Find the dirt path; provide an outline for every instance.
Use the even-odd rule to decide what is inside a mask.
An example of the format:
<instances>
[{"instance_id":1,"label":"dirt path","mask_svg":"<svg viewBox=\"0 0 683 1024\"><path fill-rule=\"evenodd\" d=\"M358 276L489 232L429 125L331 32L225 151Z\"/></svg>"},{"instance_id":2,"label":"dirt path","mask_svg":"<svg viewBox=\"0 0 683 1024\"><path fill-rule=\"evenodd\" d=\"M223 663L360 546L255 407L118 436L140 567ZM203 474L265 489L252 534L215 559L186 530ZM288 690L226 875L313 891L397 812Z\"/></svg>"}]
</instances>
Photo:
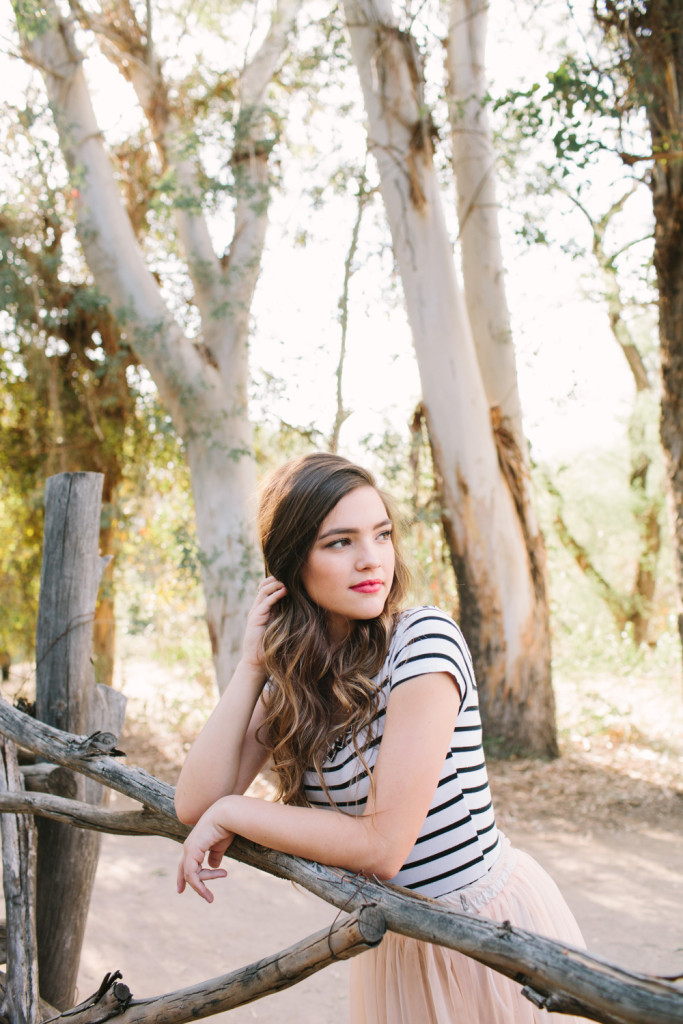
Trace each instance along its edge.
<instances>
[{"instance_id":1,"label":"dirt path","mask_svg":"<svg viewBox=\"0 0 683 1024\"><path fill-rule=\"evenodd\" d=\"M192 893L178 896L174 890L178 851L176 844L153 837L128 838L107 836L104 840L79 977L79 989L82 997L96 990L105 972L117 969L136 998L160 994L207 980L283 949L312 933L331 925L337 910L286 882L237 863L228 866L230 879L215 888L216 899L210 907ZM285 992L212 1018L240 1024L255 1021L276 1021L280 1024L331 1024L347 1020L347 963L332 966Z\"/></svg>"},{"instance_id":2,"label":"dirt path","mask_svg":"<svg viewBox=\"0 0 683 1024\"><path fill-rule=\"evenodd\" d=\"M550 764L521 761L489 764L499 824L515 844L537 857L557 881L582 926L589 949L626 968L664 975L683 974L683 764L681 747L659 746L625 734L618 743L614 736L566 746L564 757ZM136 997L159 994L196 983L269 955L330 924L337 912L320 900L284 882L234 863L228 881L215 885L216 901L210 907L192 893L180 897L175 893L176 845L163 839L104 836L79 979L81 998L96 989L106 971L119 970ZM186 745L206 711L180 673L170 673L151 662L128 667L118 685L130 696L128 723L121 744L132 761L173 782ZM333 1024L347 1020L347 964L336 965L287 991L220 1016L236 1024L276 1020L281 1024ZM663 726L681 736L677 705L660 715Z\"/></svg>"}]
</instances>

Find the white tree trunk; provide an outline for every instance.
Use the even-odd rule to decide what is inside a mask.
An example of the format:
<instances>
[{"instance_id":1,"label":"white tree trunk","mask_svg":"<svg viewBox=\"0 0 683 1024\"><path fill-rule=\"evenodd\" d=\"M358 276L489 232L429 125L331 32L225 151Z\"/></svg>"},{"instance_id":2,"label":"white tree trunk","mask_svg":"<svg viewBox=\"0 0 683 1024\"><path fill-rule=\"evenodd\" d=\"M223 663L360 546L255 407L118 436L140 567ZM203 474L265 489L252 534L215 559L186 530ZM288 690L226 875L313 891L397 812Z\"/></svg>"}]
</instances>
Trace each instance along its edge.
<instances>
[{"instance_id":1,"label":"white tree trunk","mask_svg":"<svg viewBox=\"0 0 683 1024\"><path fill-rule=\"evenodd\" d=\"M499 409L502 422L512 434L526 465L527 447L522 428L522 415L517 384L516 364L505 287L505 278L499 230L495 178L495 154L486 105L487 94L484 57L488 6L487 0L451 0L446 55L448 76L447 91L462 257L464 288L469 319L489 407Z\"/></svg>"},{"instance_id":2,"label":"white tree trunk","mask_svg":"<svg viewBox=\"0 0 683 1024\"><path fill-rule=\"evenodd\" d=\"M442 478L443 514L461 594L461 620L477 664L484 713L490 734L527 750L546 753L556 751L553 701L550 680L548 628L544 579L533 579L524 532L512 494L500 467L487 396L454 263L433 164L431 136L420 87L421 71L412 39L396 27L389 0L346 0L345 8L354 61L358 69L365 99L370 147L379 165L382 189L417 354L435 464Z\"/></svg>"},{"instance_id":3,"label":"white tree trunk","mask_svg":"<svg viewBox=\"0 0 683 1024\"><path fill-rule=\"evenodd\" d=\"M446 43L447 91L454 172L457 196L464 287L468 314L480 370L490 409L491 420L501 466L515 500L518 516L524 532L532 579L538 602L547 604L545 543L536 517L531 490L528 444L524 433L515 355L506 291L496 192L495 162L496 157L487 109L487 86L485 68L485 52L488 11L488 0L450 0L448 37Z\"/></svg>"},{"instance_id":4,"label":"white tree trunk","mask_svg":"<svg viewBox=\"0 0 683 1024\"><path fill-rule=\"evenodd\" d=\"M157 107L157 121L152 123L162 160L175 171L178 185L198 202L177 212L179 236L195 286L203 330L201 345L186 338L164 304L156 281L147 265L124 207L92 105L80 55L69 25L48 2L36 33L22 37L24 53L41 69L71 179L79 239L98 287L109 300L123 334L149 370L187 450L191 474L209 628L219 689L225 688L239 653L252 580L258 571L249 502L256 482L247 405L248 369L248 317L267 226L267 152L251 147L248 127L243 134L241 151L233 154L245 183L235 209L236 230L231 252L220 259L213 250L201 208L195 170L176 145L179 129L171 116L162 122L158 104L151 100L154 89L164 87L155 67L128 60L129 74L148 113ZM261 49L244 73L242 107L250 113L249 126L259 127L260 108L268 83L283 51L297 8L297 0L285 0ZM106 32L107 18L94 16L94 29ZM126 40L108 40L112 49Z\"/></svg>"}]
</instances>

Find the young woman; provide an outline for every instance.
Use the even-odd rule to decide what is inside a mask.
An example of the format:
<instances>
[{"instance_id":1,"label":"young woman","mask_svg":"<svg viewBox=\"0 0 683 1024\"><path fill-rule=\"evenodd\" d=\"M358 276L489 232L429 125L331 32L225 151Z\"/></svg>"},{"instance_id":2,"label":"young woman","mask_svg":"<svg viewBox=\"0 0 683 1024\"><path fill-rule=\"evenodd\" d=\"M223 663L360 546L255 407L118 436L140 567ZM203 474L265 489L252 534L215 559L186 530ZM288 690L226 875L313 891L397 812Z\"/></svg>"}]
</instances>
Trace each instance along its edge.
<instances>
[{"instance_id":1,"label":"young woman","mask_svg":"<svg viewBox=\"0 0 683 1024\"><path fill-rule=\"evenodd\" d=\"M470 654L455 622L435 607L400 610L409 578L396 541L391 506L365 470L335 455L319 453L296 459L272 474L263 491L257 522L267 571L248 617L241 660L225 693L187 756L175 790L178 817L194 827L185 843L178 876L179 893L188 885L209 902L214 899L206 883L226 875L220 860L236 834L267 847L398 884L458 910L464 909L581 946L580 932L555 884L530 857L512 848L496 827L482 748L477 693ZM388 933L380 946L352 960L351 1019L354 1024L507 1024L574 1019L538 1011L511 980L454 951ZM241 795L269 759L280 787L276 803Z\"/></svg>"}]
</instances>

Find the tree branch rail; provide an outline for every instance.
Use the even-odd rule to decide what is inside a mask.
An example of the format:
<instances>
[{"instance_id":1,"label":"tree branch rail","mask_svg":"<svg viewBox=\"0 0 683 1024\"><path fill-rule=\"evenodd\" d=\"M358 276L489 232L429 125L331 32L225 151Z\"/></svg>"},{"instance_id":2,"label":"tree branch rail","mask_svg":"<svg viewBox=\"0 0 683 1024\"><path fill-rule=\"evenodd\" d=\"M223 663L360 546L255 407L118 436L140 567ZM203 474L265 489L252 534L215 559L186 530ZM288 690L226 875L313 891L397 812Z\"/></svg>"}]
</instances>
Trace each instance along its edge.
<instances>
[{"instance_id":1,"label":"tree branch rail","mask_svg":"<svg viewBox=\"0 0 683 1024\"><path fill-rule=\"evenodd\" d=\"M382 918L388 930L452 948L517 981L530 1001L553 1012L573 1014L606 1024L683 1024L683 988L671 980L627 971L585 951L468 913L445 910L437 903L394 886L260 847L237 837L226 855L273 875L292 880L352 916L280 954L196 987L156 998L129 1002L124 1006L111 985L99 997L122 1023L177 1024L227 1009L292 984L340 956L353 956L371 943L363 932L363 919L373 921L372 928L382 930ZM103 751L103 736L81 737L47 726L0 700L0 733L24 749L98 781L142 804L141 811L115 812L45 793L6 792L0 795L0 813L35 814L55 818L81 828L130 835L157 834L181 843L190 830L175 818L172 787L139 768L126 765ZM102 1005L95 1013L92 999L62 1015L72 1024L86 1024L107 1019ZM371 919L359 912L372 907ZM113 750L116 737L108 737Z\"/></svg>"}]
</instances>

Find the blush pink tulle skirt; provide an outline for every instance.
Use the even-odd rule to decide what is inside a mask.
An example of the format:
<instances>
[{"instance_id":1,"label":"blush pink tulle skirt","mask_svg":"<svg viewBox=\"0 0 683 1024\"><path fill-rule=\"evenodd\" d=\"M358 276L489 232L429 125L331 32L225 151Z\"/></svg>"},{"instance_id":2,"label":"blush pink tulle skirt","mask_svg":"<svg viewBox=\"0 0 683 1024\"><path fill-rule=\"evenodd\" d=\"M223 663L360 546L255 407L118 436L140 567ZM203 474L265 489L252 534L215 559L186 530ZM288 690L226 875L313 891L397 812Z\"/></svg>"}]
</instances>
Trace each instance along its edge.
<instances>
[{"instance_id":1,"label":"blush pink tulle skirt","mask_svg":"<svg viewBox=\"0 0 683 1024\"><path fill-rule=\"evenodd\" d=\"M521 994L521 987L507 977L456 951L388 932L378 946L351 960L350 1024L552 1024L571 1024L584 1018L549 1013L536 1007ZM585 946L579 927L555 883L533 857L512 848L505 838L503 852L492 869L481 880L438 899L444 908L477 913L496 922L508 921L514 926L578 947Z\"/></svg>"}]
</instances>

